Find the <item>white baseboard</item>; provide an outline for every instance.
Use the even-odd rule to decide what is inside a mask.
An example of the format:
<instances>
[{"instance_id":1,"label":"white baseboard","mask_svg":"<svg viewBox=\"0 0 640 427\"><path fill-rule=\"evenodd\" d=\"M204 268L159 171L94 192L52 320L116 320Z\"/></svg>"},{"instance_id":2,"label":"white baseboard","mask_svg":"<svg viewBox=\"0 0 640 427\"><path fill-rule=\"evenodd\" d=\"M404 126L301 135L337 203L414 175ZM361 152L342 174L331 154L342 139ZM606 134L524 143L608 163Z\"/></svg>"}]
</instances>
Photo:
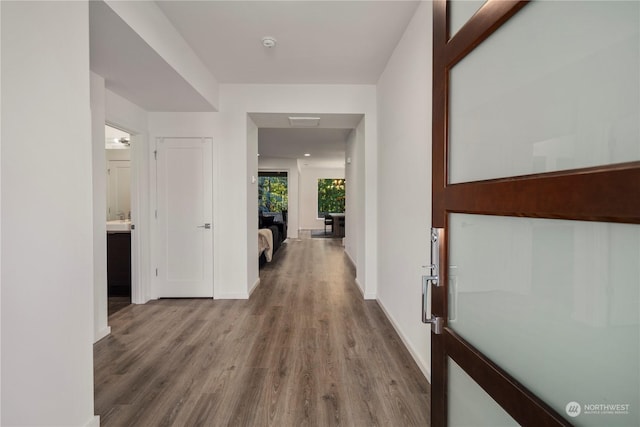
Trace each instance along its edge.
<instances>
[{"instance_id":1,"label":"white baseboard","mask_svg":"<svg viewBox=\"0 0 640 427\"><path fill-rule=\"evenodd\" d=\"M110 334L111 330L110 326L108 326L104 328L96 333L94 337L94 343L98 342L99 341L104 338Z\"/></svg>"},{"instance_id":2,"label":"white baseboard","mask_svg":"<svg viewBox=\"0 0 640 427\"><path fill-rule=\"evenodd\" d=\"M94 416L83 426L88 427L100 427L100 416L96 416L98 415Z\"/></svg>"},{"instance_id":3,"label":"white baseboard","mask_svg":"<svg viewBox=\"0 0 640 427\"><path fill-rule=\"evenodd\" d=\"M249 298L253 292L258 286L260 283L260 278L258 277L253 285L249 290L248 294Z\"/></svg>"},{"instance_id":4,"label":"white baseboard","mask_svg":"<svg viewBox=\"0 0 640 427\"><path fill-rule=\"evenodd\" d=\"M356 276L355 281L355 282L359 289L361 294L365 300L375 300L378 296L374 293L369 292L365 292L363 285L359 282L358 278Z\"/></svg>"},{"instance_id":5,"label":"white baseboard","mask_svg":"<svg viewBox=\"0 0 640 427\"><path fill-rule=\"evenodd\" d=\"M359 281L357 277L354 280L361 294L365 300L376 300L377 296L377 294L369 292L370 293L365 292L364 288L360 282Z\"/></svg>"},{"instance_id":6,"label":"white baseboard","mask_svg":"<svg viewBox=\"0 0 640 427\"><path fill-rule=\"evenodd\" d=\"M383 312L392 325L406 347L409 351L412 357L427 380L431 383L431 377L430 368L424 360L419 356L417 352L403 333L398 324L380 300L377 301Z\"/></svg>"},{"instance_id":7,"label":"white baseboard","mask_svg":"<svg viewBox=\"0 0 640 427\"><path fill-rule=\"evenodd\" d=\"M223 300L227 299L231 300L240 299L249 299L249 294L250 293L247 292L243 293L217 293L214 295L214 299L219 299Z\"/></svg>"},{"instance_id":8,"label":"white baseboard","mask_svg":"<svg viewBox=\"0 0 640 427\"><path fill-rule=\"evenodd\" d=\"M357 271L357 266L351 255L347 249L345 248L344 252L347 256L348 259L356 271Z\"/></svg>"},{"instance_id":9,"label":"white baseboard","mask_svg":"<svg viewBox=\"0 0 640 427\"><path fill-rule=\"evenodd\" d=\"M365 296L363 287L359 281L357 277L354 280L360 292L364 299Z\"/></svg>"}]
</instances>

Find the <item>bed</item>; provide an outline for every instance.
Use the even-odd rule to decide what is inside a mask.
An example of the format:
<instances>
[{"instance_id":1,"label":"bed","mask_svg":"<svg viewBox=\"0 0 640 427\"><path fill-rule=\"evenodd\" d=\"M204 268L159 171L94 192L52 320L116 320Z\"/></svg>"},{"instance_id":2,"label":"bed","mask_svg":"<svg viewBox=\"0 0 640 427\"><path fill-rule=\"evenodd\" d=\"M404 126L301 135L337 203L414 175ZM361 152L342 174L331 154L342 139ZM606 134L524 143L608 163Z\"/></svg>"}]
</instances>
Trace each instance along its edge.
<instances>
[{"instance_id":1,"label":"bed","mask_svg":"<svg viewBox=\"0 0 640 427\"><path fill-rule=\"evenodd\" d=\"M264 228L262 229L258 229L258 248L259 252L258 255L259 257L264 254L266 262L270 262L272 258L273 252L273 231L269 228Z\"/></svg>"},{"instance_id":2,"label":"bed","mask_svg":"<svg viewBox=\"0 0 640 427\"><path fill-rule=\"evenodd\" d=\"M259 266L261 267L266 263L271 261L273 256L286 238L286 222L275 221L281 218L286 220L286 213L272 213L275 215L263 215L261 212L259 216L258 246Z\"/></svg>"}]
</instances>

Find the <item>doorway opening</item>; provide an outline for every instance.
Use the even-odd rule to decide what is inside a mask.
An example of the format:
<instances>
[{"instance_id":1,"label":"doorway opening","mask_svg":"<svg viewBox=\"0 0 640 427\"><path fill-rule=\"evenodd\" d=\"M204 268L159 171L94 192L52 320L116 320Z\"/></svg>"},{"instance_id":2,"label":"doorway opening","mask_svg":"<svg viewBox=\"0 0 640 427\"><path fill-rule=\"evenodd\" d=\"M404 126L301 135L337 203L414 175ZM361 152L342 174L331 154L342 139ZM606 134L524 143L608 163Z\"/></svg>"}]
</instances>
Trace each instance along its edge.
<instances>
[{"instance_id":1,"label":"doorway opening","mask_svg":"<svg viewBox=\"0 0 640 427\"><path fill-rule=\"evenodd\" d=\"M318 209L318 218L324 219L324 230L312 230L311 237L326 237L341 238L345 236L345 209L346 197L345 186L346 180L343 178L320 178L318 181L318 199L317 203Z\"/></svg>"},{"instance_id":2,"label":"doorway opening","mask_svg":"<svg viewBox=\"0 0 640 427\"><path fill-rule=\"evenodd\" d=\"M258 222L259 232L259 267L264 266L267 262L271 262L274 255L286 240L288 236L288 214L289 210L288 197L288 172L284 171L259 171L258 176L258 211L259 218Z\"/></svg>"},{"instance_id":3,"label":"doorway opening","mask_svg":"<svg viewBox=\"0 0 640 427\"><path fill-rule=\"evenodd\" d=\"M105 137L107 189L106 187L107 209L106 215L107 221L107 274L108 316L131 304L132 288L131 212L131 134L111 126L105 124Z\"/></svg>"},{"instance_id":4,"label":"doorway opening","mask_svg":"<svg viewBox=\"0 0 640 427\"><path fill-rule=\"evenodd\" d=\"M287 227L289 240L305 237L335 238L340 240L345 252L354 265L358 264L358 248L364 255L364 222L362 218L365 204L364 191L365 181L364 114L299 113L249 113L249 121L258 128L256 134L249 137L248 161L253 162L257 155L257 172L288 171L288 212ZM345 192L336 195L332 188L331 194L326 195L339 206L325 206L325 194L319 196L319 180L330 179L335 188ZM314 126L305 126L297 123L297 118L315 118ZM333 220L337 223L335 236L332 227L324 222ZM259 190L256 188L256 209L259 209ZM337 218L325 218L327 213L334 213ZM364 265L364 257L359 264ZM348 187L343 184L349 180Z\"/></svg>"}]
</instances>

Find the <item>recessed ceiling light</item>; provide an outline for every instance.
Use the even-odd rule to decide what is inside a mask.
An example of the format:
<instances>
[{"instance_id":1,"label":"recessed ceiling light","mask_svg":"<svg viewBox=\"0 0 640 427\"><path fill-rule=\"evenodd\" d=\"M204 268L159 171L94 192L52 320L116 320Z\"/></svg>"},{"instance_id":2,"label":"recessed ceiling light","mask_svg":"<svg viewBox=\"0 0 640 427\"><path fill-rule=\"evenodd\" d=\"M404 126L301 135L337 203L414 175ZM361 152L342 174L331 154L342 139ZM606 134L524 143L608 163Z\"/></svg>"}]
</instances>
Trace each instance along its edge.
<instances>
[{"instance_id":1,"label":"recessed ceiling light","mask_svg":"<svg viewBox=\"0 0 640 427\"><path fill-rule=\"evenodd\" d=\"M312 155L309 153L305 153L304 155L305 157L309 157Z\"/></svg>"},{"instance_id":2,"label":"recessed ceiling light","mask_svg":"<svg viewBox=\"0 0 640 427\"><path fill-rule=\"evenodd\" d=\"M277 41L274 37L266 36L262 38L262 43L264 47L268 48L272 48L276 46Z\"/></svg>"},{"instance_id":3,"label":"recessed ceiling light","mask_svg":"<svg viewBox=\"0 0 640 427\"><path fill-rule=\"evenodd\" d=\"M294 117L289 117L290 127L315 127L319 126L320 117L303 117L298 116Z\"/></svg>"}]
</instances>

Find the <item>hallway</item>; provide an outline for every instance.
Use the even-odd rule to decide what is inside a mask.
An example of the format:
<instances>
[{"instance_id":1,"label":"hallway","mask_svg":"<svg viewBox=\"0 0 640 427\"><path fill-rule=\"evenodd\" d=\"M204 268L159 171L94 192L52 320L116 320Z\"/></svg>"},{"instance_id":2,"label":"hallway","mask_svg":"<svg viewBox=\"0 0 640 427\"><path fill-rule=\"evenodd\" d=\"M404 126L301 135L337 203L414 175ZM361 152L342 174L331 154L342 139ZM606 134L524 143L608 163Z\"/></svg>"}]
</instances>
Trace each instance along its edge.
<instances>
[{"instance_id":1,"label":"hallway","mask_svg":"<svg viewBox=\"0 0 640 427\"><path fill-rule=\"evenodd\" d=\"M302 238L288 241L274 256L274 261L260 270L261 282L249 300L172 299L153 301L145 305L131 305L109 317L112 334L94 346L95 393L95 412L100 415L102 426L333 426L427 426L429 414L429 385L376 302L364 301L354 281L354 272L338 240Z\"/></svg>"}]
</instances>

